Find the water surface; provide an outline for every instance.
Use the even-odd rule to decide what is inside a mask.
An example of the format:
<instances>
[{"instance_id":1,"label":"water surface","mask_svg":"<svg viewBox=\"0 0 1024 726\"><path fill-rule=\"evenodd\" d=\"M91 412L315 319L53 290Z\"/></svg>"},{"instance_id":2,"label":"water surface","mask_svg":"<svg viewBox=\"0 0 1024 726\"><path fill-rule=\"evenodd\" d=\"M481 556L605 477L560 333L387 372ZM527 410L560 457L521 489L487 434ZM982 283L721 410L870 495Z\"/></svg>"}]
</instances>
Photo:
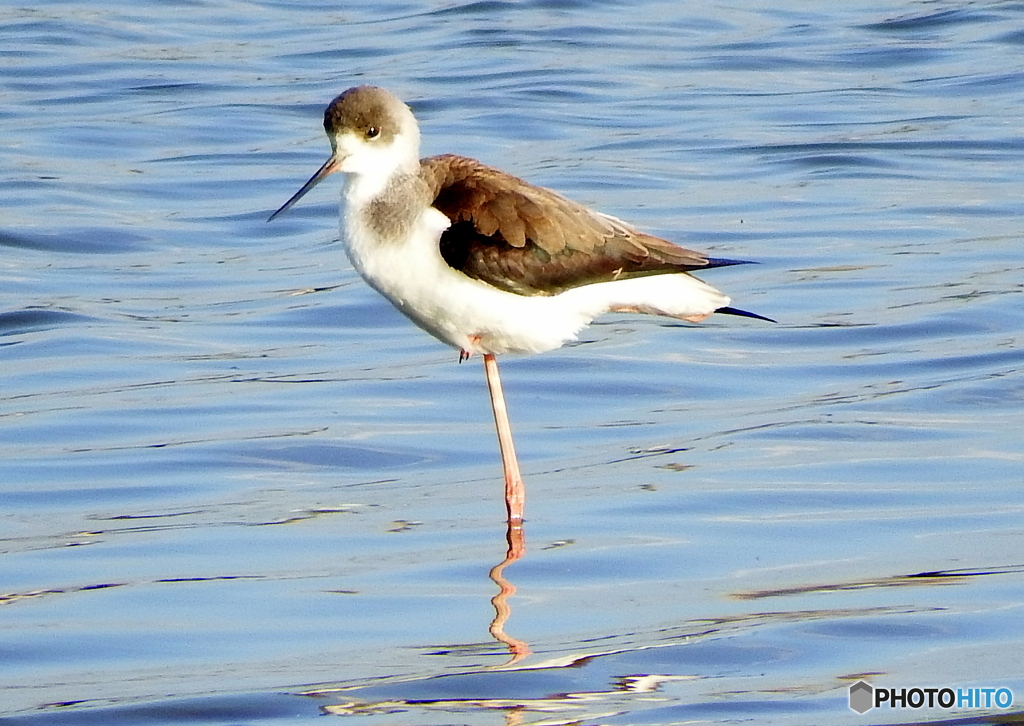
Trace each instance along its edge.
<instances>
[{"instance_id":1,"label":"water surface","mask_svg":"<svg viewBox=\"0 0 1024 726\"><path fill-rule=\"evenodd\" d=\"M984 716L999 710L848 710L846 688L861 676L882 687L1010 687L1023 702L1022 638L1024 231L1024 5L1015 2L874 4L553 2L387 3L327 9L305 2L106 3L46 3L3 11L0 125L0 552L0 715L8 723L303 722L326 714L360 723L882 723ZM272 225L264 221L327 157L320 113L334 95L356 83L382 84L410 102L422 123L425 154L455 152L477 157L688 246L761 264L712 271L705 278L777 324L717 317L700 327L647 317L606 316L563 351L503 362L503 375L528 489L527 555L489 578L506 553L500 470L481 369L417 331L356 277L337 242L337 183L327 182ZM489 632L501 579L513 586L502 642Z\"/></svg>"}]
</instances>

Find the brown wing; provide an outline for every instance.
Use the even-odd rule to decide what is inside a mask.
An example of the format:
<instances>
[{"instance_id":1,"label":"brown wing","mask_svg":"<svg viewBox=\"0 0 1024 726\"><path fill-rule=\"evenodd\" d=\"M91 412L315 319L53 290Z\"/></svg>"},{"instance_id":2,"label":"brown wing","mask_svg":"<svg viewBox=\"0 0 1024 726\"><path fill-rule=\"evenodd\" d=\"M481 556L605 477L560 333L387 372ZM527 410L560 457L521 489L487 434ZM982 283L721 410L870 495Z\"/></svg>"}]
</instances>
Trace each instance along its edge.
<instances>
[{"instance_id":1,"label":"brown wing","mask_svg":"<svg viewBox=\"0 0 1024 726\"><path fill-rule=\"evenodd\" d=\"M633 229L621 221L590 210L547 189L541 188L468 158L452 155L442 155L421 160L422 176L435 196L433 205L453 222L440 239L440 252L449 265L467 275L513 293L525 295L551 295L581 285L643 275L689 271L715 265L703 255Z\"/></svg>"}]
</instances>

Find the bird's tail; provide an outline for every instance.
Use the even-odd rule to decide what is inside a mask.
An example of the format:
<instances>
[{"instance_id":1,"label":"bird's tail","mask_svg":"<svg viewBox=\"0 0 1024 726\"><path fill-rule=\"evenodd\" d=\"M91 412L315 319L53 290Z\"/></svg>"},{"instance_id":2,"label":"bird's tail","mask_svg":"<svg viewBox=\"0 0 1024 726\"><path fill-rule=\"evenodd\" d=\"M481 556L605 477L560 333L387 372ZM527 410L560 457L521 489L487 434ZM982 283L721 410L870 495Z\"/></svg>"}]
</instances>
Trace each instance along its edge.
<instances>
[{"instance_id":1,"label":"bird's tail","mask_svg":"<svg viewBox=\"0 0 1024 726\"><path fill-rule=\"evenodd\" d=\"M719 313L756 319L774 323L778 321L755 313L727 306L725 307L721 307L715 310L715 313Z\"/></svg>"},{"instance_id":2,"label":"bird's tail","mask_svg":"<svg viewBox=\"0 0 1024 726\"><path fill-rule=\"evenodd\" d=\"M717 308L714 312L719 313L762 320L775 323L776 321L770 318L744 310L727 306ZM701 269L707 269L737 265L750 264L757 264L756 262L748 260L739 260L724 258L707 258L707 263L706 267Z\"/></svg>"}]
</instances>

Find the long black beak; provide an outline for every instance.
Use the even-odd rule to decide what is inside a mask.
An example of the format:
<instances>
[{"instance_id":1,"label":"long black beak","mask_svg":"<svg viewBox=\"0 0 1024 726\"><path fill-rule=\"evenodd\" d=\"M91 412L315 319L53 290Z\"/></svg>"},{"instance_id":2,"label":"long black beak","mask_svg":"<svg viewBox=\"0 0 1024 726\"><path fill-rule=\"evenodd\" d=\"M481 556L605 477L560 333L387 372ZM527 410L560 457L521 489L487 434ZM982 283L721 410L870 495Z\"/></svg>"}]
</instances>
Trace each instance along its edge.
<instances>
[{"instance_id":1,"label":"long black beak","mask_svg":"<svg viewBox=\"0 0 1024 726\"><path fill-rule=\"evenodd\" d=\"M278 209L269 217L267 221L271 221L291 207L303 197L308 192L321 181L329 175L339 169L341 160L337 154L333 154L308 181L282 206Z\"/></svg>"}]
</instances>

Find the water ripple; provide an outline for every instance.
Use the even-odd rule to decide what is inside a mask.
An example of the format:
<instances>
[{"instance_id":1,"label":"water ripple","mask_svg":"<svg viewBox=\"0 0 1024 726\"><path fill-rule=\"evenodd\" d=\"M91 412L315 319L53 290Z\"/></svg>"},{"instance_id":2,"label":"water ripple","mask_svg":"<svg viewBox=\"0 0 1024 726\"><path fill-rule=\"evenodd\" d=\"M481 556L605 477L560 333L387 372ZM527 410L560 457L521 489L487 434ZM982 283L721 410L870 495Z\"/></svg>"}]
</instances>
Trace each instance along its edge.
<instances>
[{"instance_id":1,"label":"water ripple","mask_svg":"<svg viewBox=\"0 0 1024 726\"><path fill-rule=\"evenodd\" d=\"M528 722L663 723L687 720L841 724L848 718L846 687L868 671L892 684L1006 685L1024 693L1018 672L1024 403L1021 72L1015 54L1024 39L1021 3L745 4L560 0L368 3L329 7L307 1L99 3L10 7L1 16L0 218L0 542L5 623L0 718L12 723L303 721L332 714L366 722L493 723L497 714ZM322 106L355 83L383 84L409 102L422 123L424 152L471 155L689 246L761 263L707 273L737 304L781 321L708 320L702 327L640 316L607 315L564 351L503 362L503 376L529 491L526 555L508 562L499 466L482 372L412 326L357 278L337 242L338 185L330 179L281 220L264 221L327 157Z\"/></svg>"}]
</instances>

